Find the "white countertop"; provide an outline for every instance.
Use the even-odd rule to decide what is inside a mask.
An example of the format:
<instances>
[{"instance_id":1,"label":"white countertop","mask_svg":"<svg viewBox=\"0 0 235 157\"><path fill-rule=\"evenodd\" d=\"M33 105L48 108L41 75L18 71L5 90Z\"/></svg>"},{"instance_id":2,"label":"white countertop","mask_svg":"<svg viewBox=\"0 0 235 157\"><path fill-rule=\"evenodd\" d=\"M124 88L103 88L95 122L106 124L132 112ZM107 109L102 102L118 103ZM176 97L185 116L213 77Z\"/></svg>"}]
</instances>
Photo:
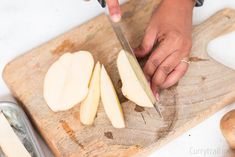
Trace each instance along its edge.
<instances>
[{"instance_id":1,"label":"white countertop","mask_svg":"<svg viewBox=\"0 0 235 157\"><path fill-rule=\"evenodd\" d=\"M0 70L1 74L6 63L15 57L49 40L74 27L96 16L102 12L102 10L96 0L87 1L81 0L22 0L0 0L0 54ZM219 127L219 122L222 116L228 111L235 108L235 104L226 107L214 115L197 126L158 150L151 156L170 157L174 156L189 157L229 157L235 155L228 147L226 142L222 136ZM235 8L235 1L231 0L205 0L204 6L200 8L196 8L194 11L194 24L198 24L219 10L226 7ZM1 77L0 79L0 98L5 95L9 95L9 91Z\"/></svg>"}]
</instances>

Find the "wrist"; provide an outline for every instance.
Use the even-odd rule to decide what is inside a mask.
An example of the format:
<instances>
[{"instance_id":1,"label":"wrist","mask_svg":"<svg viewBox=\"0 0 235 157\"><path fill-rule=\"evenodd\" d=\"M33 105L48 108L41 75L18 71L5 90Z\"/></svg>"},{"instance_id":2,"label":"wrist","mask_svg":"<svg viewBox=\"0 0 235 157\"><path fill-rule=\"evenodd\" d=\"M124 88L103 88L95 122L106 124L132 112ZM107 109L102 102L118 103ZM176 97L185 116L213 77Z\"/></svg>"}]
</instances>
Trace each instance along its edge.
<instances>
[{"instance_id":1,"label":"wrist","mask_svg":"<svg viewBox=\"0 0 235 157\"><path fill-rule=\"evenodd\" d=\"M178 8L180 10L185 10L192 11L195 5L195 0L162 0L162 5L167 5L169 9L170 8Z\"/></svg>"},{"instance_id":2,"label":"wrist","mask_svg":"<svg viewBox=\"0 0 235 157\"><path fill-rule=\"evenodd\" d=\"M162 0L162 1L158 8L157 13L157 14L162 15L163 18L165 23L168 25L173 25L179 32L183 32L186 34L191 35L192 27L192 11L194 7L194 1L190 0Z\"/></svg>"}]
</instances>

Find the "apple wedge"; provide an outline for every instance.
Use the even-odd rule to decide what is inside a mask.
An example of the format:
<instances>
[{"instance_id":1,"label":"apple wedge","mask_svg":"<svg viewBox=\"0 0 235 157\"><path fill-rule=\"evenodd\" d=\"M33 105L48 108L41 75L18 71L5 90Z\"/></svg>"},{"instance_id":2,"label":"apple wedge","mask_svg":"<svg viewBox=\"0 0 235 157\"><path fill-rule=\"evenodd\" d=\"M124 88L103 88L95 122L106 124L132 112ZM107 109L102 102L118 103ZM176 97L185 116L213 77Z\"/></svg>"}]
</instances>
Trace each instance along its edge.
<instances>
[{"instance_id":1,"label":"apple wedge","mask_svg":"<svg viewBox=\"0 0 235 157\"><path fill-rule=\"evenodd\" d=\"M122 83L122 92L125 97L140 106L145 107L154 107L153 104L156 101L148 84L143 73L136 60L132 55L127 52L123 50L121 50L118 55L117 62L117 66Z\"/></svg>"},{"instance_id":2,"label":"apple wedge","mask_svg":"<svg viewBox=\"0 0 235 157\"><path fill-rule=\"evenodd\" d=\"M15 133L14 131L11 127L8 121L2 112L0 110L0 147L4 153L6 157L31 157L31 156L22 143L19 138ZM0 155L1 157L1 153Z\"/></svg>"},{"instance_id":3,"label":"apple wedge","mask_svg":"<svg viewBox=\"0 0 235 157\"><path fill-rule=\"evenodd\" d=\"M85 125L89 125L93 124L97 111L99 103L100 97L100 71L101 67L99 62L97 62L93 72L89 87L89 91L87 96L83 102L81 103L80 110L80 117L81 123Z\"/></svg>"},{"instance_id":4,"label":"apple wedge","mask_svg":"<svg viewBox=\"0 0 235 157\"><path fill-rule=\"evenodd\" d=\"M104 66L102 64L101 73L101 87L100 85L101 91L101 98L104 109L108 117L112 124L115 128L124 128L125 126L124 118L122 108L121 106L115 90L111 80Z\"/></svg>"},{"instance_id":5,"label":"apple wedge","mask_svg":"<svg viewBox=\"0 0 235 157\"><path fill-rule=\"evenodd\" d=\"M44 87L43 92L44 98L48 105L54 112L67 110L71 108L82 101L87 95L88 91L88 87L92 73L94 62L92 55L86 51L80 51L73 53L66 53L61 56L58 60L53 63L47 72L44 79Z\"/></svg>"}]
</instances>

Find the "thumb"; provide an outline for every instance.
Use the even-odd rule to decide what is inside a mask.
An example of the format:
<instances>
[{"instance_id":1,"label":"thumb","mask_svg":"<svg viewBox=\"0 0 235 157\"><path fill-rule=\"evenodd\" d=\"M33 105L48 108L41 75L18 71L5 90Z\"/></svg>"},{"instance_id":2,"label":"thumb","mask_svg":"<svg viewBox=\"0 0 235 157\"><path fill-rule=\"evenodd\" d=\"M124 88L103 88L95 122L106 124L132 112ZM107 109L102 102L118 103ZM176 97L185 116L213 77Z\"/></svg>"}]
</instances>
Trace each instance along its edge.
<instances>
[{"instance_id":1,"label":"thumb","mask_svg":"<svg viewBox=\"0 0 235 157\"><path fill-rule=\"evenodd\" d=\"M106 0L107 5L109 10L109 13L113 22L119 22L121 19L121 11L118 0Z\"/></svg>"},{"instance_id":2,"label":"thumb","mask_svg":"<svg viewBox=\"0 0 235 157\"><path fill-rule=\"evenodd\" d=\"M136 56L141 58L142 57L146 56L152 49L154 45L156 40L156 36L157 32L156 29L152 29L149 27L148 27L145 32L145 34L141 43L135 50L134 48L134 52Z\"/></svg>"}]
</instances>

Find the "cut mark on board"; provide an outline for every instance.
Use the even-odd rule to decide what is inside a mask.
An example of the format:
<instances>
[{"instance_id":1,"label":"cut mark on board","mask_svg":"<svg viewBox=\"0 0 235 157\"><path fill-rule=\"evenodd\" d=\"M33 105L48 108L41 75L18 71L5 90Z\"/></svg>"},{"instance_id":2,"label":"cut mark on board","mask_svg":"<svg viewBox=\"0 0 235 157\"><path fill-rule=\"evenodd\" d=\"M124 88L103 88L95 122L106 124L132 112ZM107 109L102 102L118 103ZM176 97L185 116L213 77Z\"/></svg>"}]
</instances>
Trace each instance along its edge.
<instances>
[{"instance_id":1,"label":"cut mark on board","mask_svg":"<svg viewBox=\"0 0 235 157\"><path fill-rule=\"evenodd\" d=\"M142 113L140 113L145 124L146 124L146 121Z\"/></svg>"},{"instance_id":2,"label":"cut mark on board","mask_svg":"<svg viewBox=\"0 0 235 157\"><path fill-rule=\"evenodd\" d=\"M105 136L109 139L113 139L113 135L112 132L108 131L109 132L104 132L104 136Z\"/></svg>"},{"instance_id":3,"label":"cut mark on board","mask_svg":"<svg viewBox=\"0 0 235 157\"><path fill-rule=\"evenodd\" d=\"M143 108L143 107L136 105L134 110L137 112L142 112L146 110Z\"/></svg>"},{"instance_id":4,"label":"cut mark on board","mask_svg":"<svg viewBox=\"0 0 235 157\"><path fill-rule=\"evenodd\" d=\"M189 61L192 62L207 61L209 61L209 59L200 58L195 56L193 56L189 58Z\"/></svg>"},{"instance_id":5,"label":"cut mark on board","mask_svg":"<svg viewBox=\"0 0 235 157\"><path fill-rule=\"evenodd\" d=\"M71 140L75 143L79 145L78 146L82 148L83 150L84 148L84 146L80 143L79 142L76 137L74 129L73 131L72 129L68 124L66 121L62 120L60 120L61 125L64 130L68 135Z\"/></svg>"},{"instance_id":6,"label":"cut mark on board","mask_svg":"<svg viewBox=\"0 0 235 157\"><path fill-rule=\"evenodd\" d=\"M61 54L67 52L74 52L76 48L75 43L74 43L67 39L68 40L65 40L51 52L54 54Z\"/></svg>"}]
</instances>

